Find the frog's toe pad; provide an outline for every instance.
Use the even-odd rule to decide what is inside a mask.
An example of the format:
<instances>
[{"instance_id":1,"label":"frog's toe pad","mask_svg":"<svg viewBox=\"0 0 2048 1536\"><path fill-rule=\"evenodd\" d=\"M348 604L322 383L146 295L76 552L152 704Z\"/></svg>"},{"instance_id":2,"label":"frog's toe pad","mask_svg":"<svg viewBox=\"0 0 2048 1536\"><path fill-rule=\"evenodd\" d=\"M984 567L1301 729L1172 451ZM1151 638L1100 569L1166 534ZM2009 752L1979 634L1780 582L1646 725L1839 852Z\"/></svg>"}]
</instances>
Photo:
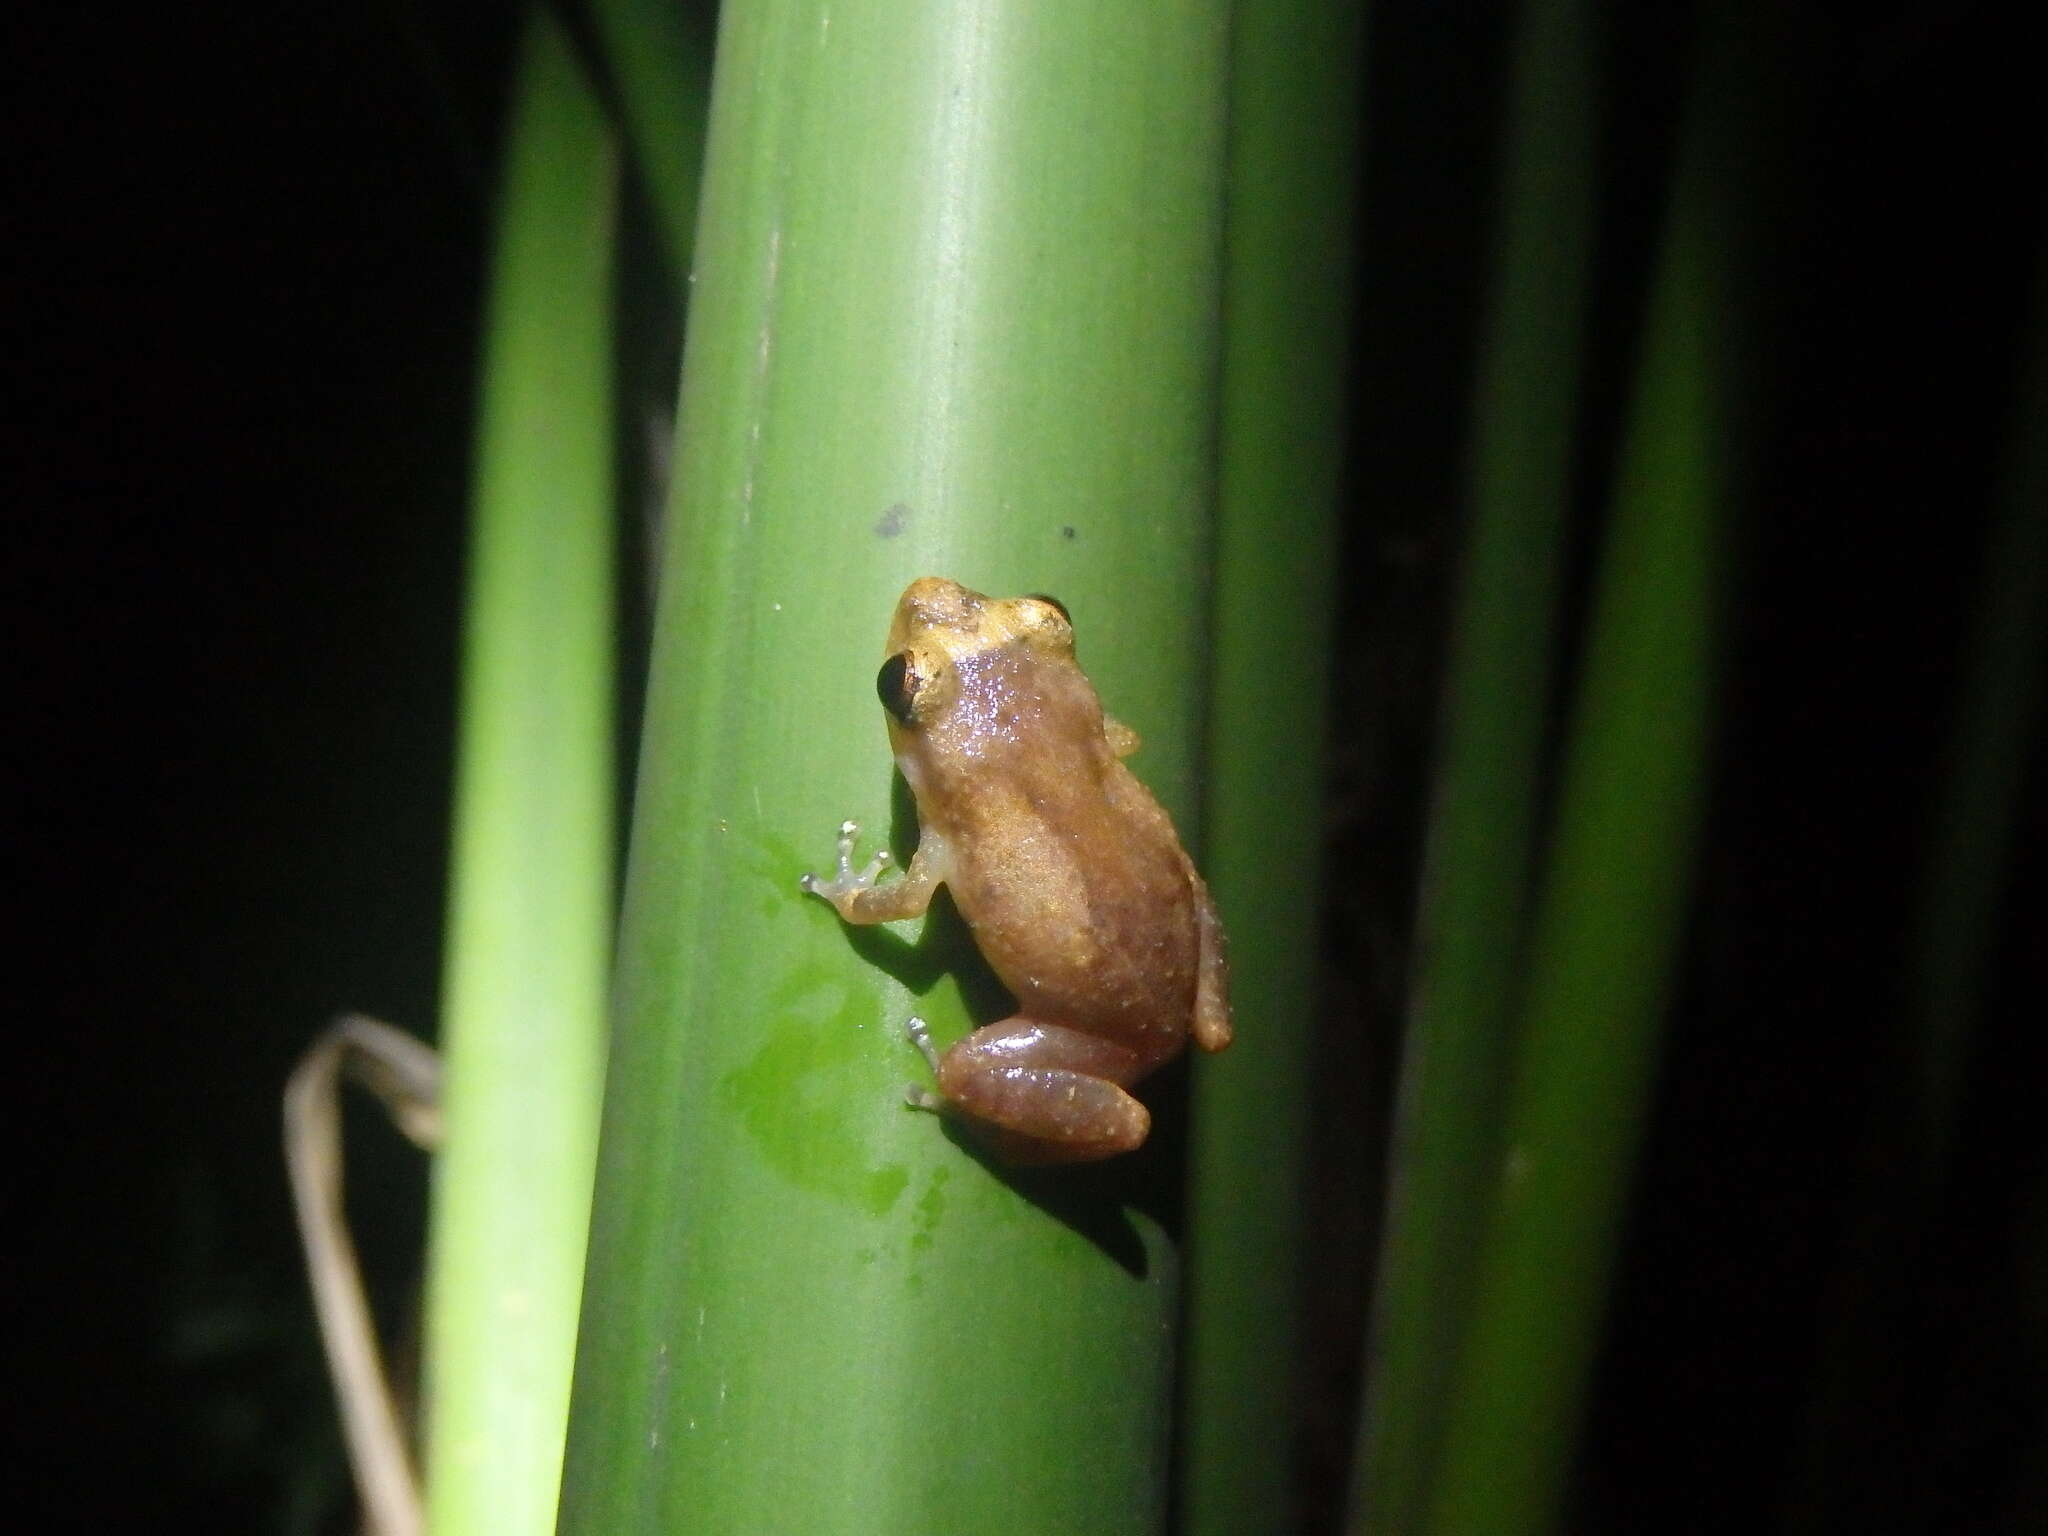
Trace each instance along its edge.
<instances>
[{"instance_id":1,"label":"frog's toe pad","mask_svg":"<svg viewBox=\"0 0 2048 1536\"><path fill-rule=\"evenodd\" d=\"M877 851L862 870L856 873L851 866L859 823L849 819L841 823L836 844L835 872L830 879L809 872L800 877L799 886L804 893L818 896L844 911L848 900L872 887L891 862L891 856L886 847Z\"/></svg>"}]
</instances>

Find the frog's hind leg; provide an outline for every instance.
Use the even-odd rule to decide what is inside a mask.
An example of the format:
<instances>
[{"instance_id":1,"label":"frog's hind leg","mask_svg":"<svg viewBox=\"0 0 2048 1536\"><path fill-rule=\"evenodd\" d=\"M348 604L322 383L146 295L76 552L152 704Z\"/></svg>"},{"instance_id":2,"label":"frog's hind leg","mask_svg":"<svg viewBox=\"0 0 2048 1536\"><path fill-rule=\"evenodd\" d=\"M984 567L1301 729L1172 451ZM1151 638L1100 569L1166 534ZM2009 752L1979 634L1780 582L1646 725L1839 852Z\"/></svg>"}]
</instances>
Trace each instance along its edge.
<instances>
[{"instance_id":1,"label":"frog's hind leg","mask_svg":"<svg viewBox=\"0 0 2048 1536\"><path fill-rule=\"evenodd\" d=\"M1018 1017L984 1027L955 1043L936 1063L939 1093L952 1109L995 1130L998 1148L1010 1161L1044 1163L1094 1161L1134 1149L1146 1139L1150 1124L1148 1110L1119 1085L1137 1075L1138 1061L1130 1050L1080 1031Z\"/></svg>"}]
</instances>

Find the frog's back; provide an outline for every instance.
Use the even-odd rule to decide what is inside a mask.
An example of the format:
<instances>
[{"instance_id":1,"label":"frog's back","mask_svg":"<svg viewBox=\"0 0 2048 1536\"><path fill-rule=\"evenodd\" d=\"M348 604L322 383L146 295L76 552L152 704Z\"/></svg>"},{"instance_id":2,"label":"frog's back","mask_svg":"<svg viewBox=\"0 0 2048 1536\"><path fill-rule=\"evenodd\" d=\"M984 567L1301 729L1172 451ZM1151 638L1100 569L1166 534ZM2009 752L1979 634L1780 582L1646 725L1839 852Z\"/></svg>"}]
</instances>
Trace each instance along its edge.
<instances>
[{"instance_id":1,"label":"frog's back","mask_svg":"<svg viewBox=\"0 0 2048 1536\"><path fill-rule=\"evenodd\" d=\"M1149 1067L1178 1052L1192 1019L1199 945L1191 867L1164 809L1122 763L1102 753L1085 762L1044 763L1036 773L1011 777L1005 794L980 801L977 814L949 840L960 852L950 877L954 898L986 958L1029 1017L1086 1031L1131 1046Z\"/></svg>"}]
</instances>

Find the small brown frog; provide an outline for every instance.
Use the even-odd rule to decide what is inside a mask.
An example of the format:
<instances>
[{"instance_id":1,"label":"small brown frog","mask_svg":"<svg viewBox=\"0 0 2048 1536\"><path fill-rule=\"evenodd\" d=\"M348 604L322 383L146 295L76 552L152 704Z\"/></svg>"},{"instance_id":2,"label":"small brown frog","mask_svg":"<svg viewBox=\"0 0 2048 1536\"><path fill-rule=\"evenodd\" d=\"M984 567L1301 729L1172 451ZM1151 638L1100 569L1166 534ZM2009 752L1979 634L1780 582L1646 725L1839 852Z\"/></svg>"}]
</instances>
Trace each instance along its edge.
<instances>
[{"instance_id":1,"label":"small brown frog","mask_svg":"<svg viewBox=\"0 0 2048 1536\"><path fill-rule=\"evenodd\" d=\"M938 1094L912 1087L911 1105L957 1113L984 1131L997 1153L1019 1164L1103 1159L1139 1147L1149 1131L1150 1115L1125 1089L1180 1053L1189 1034L1206 1051L1222 1050L1232 1038L1224 937L1214 903L1161 806L1121 761L1139 746L1136 734L1106 714L1075 658L1073 630L1065 607L1044 595L995 600L941 577L913 581L897 604L877 682L895 758L916 801L921 841L902 879L878 885L887 852L853 872L854 822L841 825L834 878L805 874L801 889L830 901L849 924L876 924L920 915L944 883L988 962L1018 1001L1016 1015L972 1032L940 1056L920 1019L907 1028L937 1075Z\"/></svg>"}]
</instances>

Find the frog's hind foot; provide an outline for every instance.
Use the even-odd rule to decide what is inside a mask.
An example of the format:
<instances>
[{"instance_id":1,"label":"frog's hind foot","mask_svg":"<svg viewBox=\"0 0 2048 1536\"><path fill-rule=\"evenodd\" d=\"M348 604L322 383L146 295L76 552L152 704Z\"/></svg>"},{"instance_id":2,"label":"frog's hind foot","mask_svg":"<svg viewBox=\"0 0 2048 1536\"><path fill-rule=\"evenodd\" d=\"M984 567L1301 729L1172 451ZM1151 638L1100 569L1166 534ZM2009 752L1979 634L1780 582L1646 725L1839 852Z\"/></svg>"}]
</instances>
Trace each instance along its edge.
<instances>
[{"instance_id":1,"label":"frog's hind foot","mask_svg":"<svg viewBox=\"0 0 2048 1536\"><path fill-rule=\"evenodd\" d=\"M921 1017L914 1015L907 1018L904 1025L904 1033L923 1055L936 1076L939 1070L940 1057L931 1039L929 1027ZM947 1105L942 1095L920 1084L908 1084L904 1090L904 1101L910 1107L941 1114Z\"/></svg>"},{"instance_id":2,"label":"frog's hind foot","mask_svg":"<svg viewBox=\"0 0 2048 1536\"><path fill-rule=\"evenodd\" d=\"M912 1015L907 1018L903 1027L906 1035L925 1058L935 1075L939 1072L941 1058L931 1038L928 1024L920 1016Z\"/></svg>"}]
</instances>

